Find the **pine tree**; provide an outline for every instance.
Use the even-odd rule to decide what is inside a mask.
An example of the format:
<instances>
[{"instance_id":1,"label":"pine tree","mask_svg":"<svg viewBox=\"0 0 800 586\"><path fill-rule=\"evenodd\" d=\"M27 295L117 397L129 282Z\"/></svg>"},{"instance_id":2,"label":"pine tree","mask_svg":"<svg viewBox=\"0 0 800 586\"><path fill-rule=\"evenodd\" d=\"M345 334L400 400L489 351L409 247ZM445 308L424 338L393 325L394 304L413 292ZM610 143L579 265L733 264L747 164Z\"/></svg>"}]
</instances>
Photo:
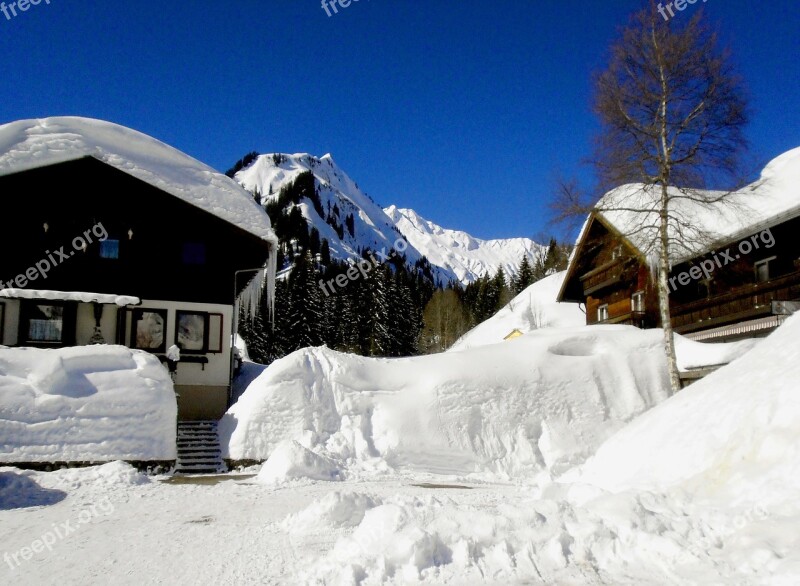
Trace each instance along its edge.
<instances>
[{"instance_id":1,"label":"pine tree","mask_svg":"<svg viewBox=\"0 0 800 586\"><path fill-rule=\"evenodd\" d=\"M287 280L281 280L276 283L275 300L275 309L272 323L268 323L269 311L266 298L262 299L262 312L264 327L263 335L266 340L266 357L263 363L268 364L286 355L294 349L291 345L290 335L291 333L289 317L289 293Z\"/></svg>"},{"instance_id":2,"label":"pine tree","mask_svg":"<svg viewBox=\"0 0 800 586\"><path fill-rule=\"evenodd\" d=\"M523 291L534 282L534 274L527 253L524 253L519 267L517 276L513 283L513 290L515 295L517 295Z\"/></svg>"},{"instance_id":3,"label":"pine tree","mask_svg":"<svg viewBox=\"0 0 800 586\"><path fill-rule=\"evenodd\" d=\"M320 346L323 342L324 323L322 312L322 298L323 294L318 284L319 276L314 267L314 263L309 250L298 257L289 279L290 298L289 303L289 325L292 337L291 344L292 350L312 346Z\"/></svg>"},{"instance_id":4,"label":"pine tree","mask_svg":"<svg viewBox=\"0 0 800 586\"><path fill-rule=\"evenodd\" d=\"M565 270L568 263L568 255L563 246L558 244L557 240L555 238L551 238L549 244L547 254L545 260L545 267L546 275L552 274L559 271Z\"/></svg>"},{"instance_id":5,"label":"pine tree","mask_svg":"<svg viewBox=\"0 0 800 586\"><path fill-rule=\"evenodd\" d=\"M364 283L365 305L368 309L362 317L365 327L365 336L362 340L362 354L368 356L385 356L390 345L389 316L389 300L384 267L374 267L363 279Z\"/></svg>"},{"instance_id":6,"label":"pine tree","mask_svg":"<svg viewBox=\"0 0 800 586\"><path fill-rule=\"evenodd\" d=\"M320 249L321 259L322 264L327 267L331 264L331 256L330 247L329 243L327 239L323 239Z\"/></svg>"}]
</instances>

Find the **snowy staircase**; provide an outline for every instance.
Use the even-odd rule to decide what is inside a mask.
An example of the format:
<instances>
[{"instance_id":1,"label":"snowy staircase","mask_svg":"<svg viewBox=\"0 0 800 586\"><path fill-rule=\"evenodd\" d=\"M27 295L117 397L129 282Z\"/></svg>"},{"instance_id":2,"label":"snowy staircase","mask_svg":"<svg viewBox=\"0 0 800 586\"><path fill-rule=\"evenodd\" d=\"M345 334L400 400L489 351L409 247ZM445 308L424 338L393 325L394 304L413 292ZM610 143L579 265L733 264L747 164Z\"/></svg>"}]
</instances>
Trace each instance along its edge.
<instances>
[{"instance_id":1,"label":"snowy staircase","mask_svg":"<svg viewBox=\"0 0 800 586\"><path fill-rule=\"evenodd\" d=\"M175 472L179 474L214 474L226 472L227 467L221 456L221 452L217 430L217 421L178 421L177 442L178 457Z\"/></svg>"}]
</instances>

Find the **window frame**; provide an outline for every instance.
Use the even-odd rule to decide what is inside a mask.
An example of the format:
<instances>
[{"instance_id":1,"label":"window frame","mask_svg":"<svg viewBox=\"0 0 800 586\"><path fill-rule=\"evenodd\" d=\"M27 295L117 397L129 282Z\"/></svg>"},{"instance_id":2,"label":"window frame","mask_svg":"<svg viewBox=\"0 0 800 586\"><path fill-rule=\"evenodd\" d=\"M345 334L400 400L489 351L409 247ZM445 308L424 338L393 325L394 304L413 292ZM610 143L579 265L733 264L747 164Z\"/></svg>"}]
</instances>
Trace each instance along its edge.
<instances>
[{"instance_id":1,"label":"window frame","mask_svg":"<svg viewBox=\"0 0 800 586\"><path fill-rule=\"evenodd\" d=\"M174 337L175 343L180 349L181 354L204 355L209 353L210 314L208 312L193 310L176 310L174 329ZM181 318L187 316L202 316L204 326L203 337L202 349L186 349L181 345L180 338Z\"/></svg>"},{"instance_id":2,"label":"window frame","mask_svg":"<svg viewBox=\"0 0 800 586\"><path fill-rule=\"evenodd\" d=\"M63 300L25 299L21 300L20 314L20 321L18 329L18 345L24 347L59 348L74 345L74 336L77 304L67 302ZM61 319L62 323L60 340L52 341L35 340L30 338L30 325L36 306L62 307L62 314Z\"/></svg>"},{"instance_id":3,"label":"window frame","mask_svg":"<svg viewBox=\"0 0 800 586\"><path fill-rule=\"evenodd\" d=\"M597 323L602 323L609 320L609 307L608 303L598 305L597 312ZM601 313L604 313L605 318L601 318Z\"/></svg>"},{"instance_id":4,"label":"window frame","mask_svg":"<svg viewBox=\"0 0 800 586\"><path fill-rule=\"evenodd\" d=\"M769 282L772 278L770 271L769 263L777 258L776 256L772 256L755 262L754 265L754 271L755 281L757 284L761 283L765 283ZM766 270L766 280L760 280L759 275L759 269L763 266Z\"/></svg>"},{"instance_id":5,"label":"window frame","mask_svg":"<svg viewBox=\"0 0 800 586\"><path fill-rule=\"evenodd\" d=\"M121 245L121 241L118 239L107 238L106 240L100 241L100 245L98 249L98 255L100 259L112 261L120 259ZM109 243L113 243L116 242L116 256L103 256L103 247Z\"/></svg>"},{"instance_id":6,"label":"window frame","mask_svg":"<svg viewBox=\"0 0 800 586\"><path fill-rule=\"evenodd\" d=\"M165 354L167 347L168 317L168 310L161 308L134 308L132 312L130 339L130 347L133 349L141 350L155 354ZM163 319L162 340L161 345L155 348L141 347L138 344L138 324L145 313L151 313L159 315Z\"/></svg>"}]
</instances>

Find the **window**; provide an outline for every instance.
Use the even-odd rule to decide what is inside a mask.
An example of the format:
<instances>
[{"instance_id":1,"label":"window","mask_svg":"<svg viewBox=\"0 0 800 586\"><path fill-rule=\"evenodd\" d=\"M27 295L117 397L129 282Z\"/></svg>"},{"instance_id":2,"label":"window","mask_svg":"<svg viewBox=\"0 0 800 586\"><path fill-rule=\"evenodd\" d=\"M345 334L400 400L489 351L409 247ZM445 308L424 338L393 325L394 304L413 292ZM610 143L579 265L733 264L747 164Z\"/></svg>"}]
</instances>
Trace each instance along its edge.
<instances>
[{"instance_id":1,"label":"window","mask_svg":"<svg viewBox=\"0 0 800 586\"><path fill-rule=\"evenodd\" d=\"M764 283L769 281L770 279L769 262L777 258L774 256L769 258L759 261L755 263L755 275L757 283Z\"/></svg>"},{"instance_id":2,"label":"window","mask_svg":"<svg viewBox=\"0 0 800 586\"><path fill-rule=\"evenodd\" d=\"M206 247L204 243L193 243L184 243L182 253L182 262L186 265L202 265L206 263Z\"/></svg>"},{"instance_id":3,"label":"window","mask_svg":"<svg viewBox=\"0 0 800 586\"><path fill-rule=\"evenodd\" d=\"M608 309L608 305L605 304L598 307L597 314L597 321L602 322L607 321L609 317Z\"/></svg>"},{"instance_id":4,"label":"window","mask_svg":"<svg viewBox=\"0 0 800 586\"><path fill-rule=\"evenodd\" d=\"M631 300L631 311L635 313L645 313L645 304L644 291L637 291L632 295Z\"/></svg>"},{"instance_id":5,"label":"window","mask_svg":"<svg viewBox=\"0 0 800 586\"><path fill-rule=\"evenodd\" d=\"M119 259L119 240L108 239L100 242L100 258L107 259Z\"/></svg>"},{"instance_id":6,"label":"window","mask_svg":"<svg viewBox=\"0 0 800 586\"><path fill-rule=\"evenodd\" d=\"M63 342L64 338L64 305L42 304L35 304L30 307L27 323L27 333L26 342L50 344L59 344Z\"/></svg>"},{"instance_id":7,"label":"window","mask_svg":"<svg viewBox=\"0 0 800 586\"><path fill-rule=\"evenodd\" d=\"M154 353L162 353L166 351L166 338L167 310L163 309L136 309L133 313L133 320L131 346L136 349L145 350Z\"/></svg>"},{"instance_id":8,"label":"window","mask_svg":"<svg viewBox=\"0 0 800 586\"><path fill-rule=\"evenodd\" d=\"M200 354L204 354L208 352L209 340L209 314L202 312L177 311L176 316L176 342L182 352Z\"/></svg>"},{"instance_id":9,"label":"window","mask_svg":"<svg viewBox=\"0 0 800 586\"><path fill-rule=\"evenodd\" d=\"M612 252L612 260L615 260L623 256L623 246L621 245L617 245Z\"/></svg>"}]
</instances>

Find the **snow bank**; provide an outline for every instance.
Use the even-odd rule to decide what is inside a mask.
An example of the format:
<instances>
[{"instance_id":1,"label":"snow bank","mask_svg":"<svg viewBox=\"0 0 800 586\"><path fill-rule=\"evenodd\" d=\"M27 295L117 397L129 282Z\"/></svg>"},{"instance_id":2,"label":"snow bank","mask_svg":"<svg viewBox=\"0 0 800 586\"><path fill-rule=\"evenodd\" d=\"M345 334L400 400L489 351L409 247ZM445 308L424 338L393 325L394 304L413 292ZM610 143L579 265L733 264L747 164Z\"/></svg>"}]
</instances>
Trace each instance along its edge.
<instances>
[{"instance_id":1,"label":"snow bank","mask_svg":"<svg viewBox=\"0 0 800 586\"><path fill-rule=\"evenodd\" d=\"M675 333L676 356L679 370L683 371L711 366L726 365L751 350L759 343L762 339L748 339L732 342L719 343L701 342L694 341Z\"/></svg>"},{"instance_id":2,"label":"snow bank","mask_svg":"<svg viewBox=\"0 0 800 586\"><path fill-rule=\"evenodd\" d=\"M119 346L88 346L59 349L0 348L0 462L108 461L113 460L174 460L176 456L176 428L177 406L172 384L167 371L153 355Z\"/></svg>"},{"instance_id":3,"label":"snow bank","mask_svg":"<svg viewBox=\"0 0 800 586\"><path fill-rule=\"evenodd\" d=\"M30 507L51 505L61 501L66 497L66 493L61 491L49 490L40 486L30 474L11 468L0 471L0 511Z\"/></svg>"},{"instance_id":4,"label":"snow bank","mask_svg":"<svg viewBox=\"0 0 800 586\"><path fill-rule=\"evenodd\" d=\"M141 472L131 465L122 461L115 461L101 465L82 468L75 468L61 469L44 475L40 474L49 488L56 488L71 493L83 488L88 488L93 491L102 492L114 487L121 488L149 484L151 481L147 475Z\"/></svg>"},{"instance_id":5,"label":"snow bank","mask_svg":"<svg viewBox=\"0 0 800 586\"><path fill-rule=\"evenodd\" d=\"M345 562L346 573L360 581L368 576L371 581L384 582L387 578L400 577L403 582L420 580L420 570L448 563L451 559L451 549L444 544L437 533L428 532L421 527L418 518L418 509L434 505L437 501L431 497L427 502L416 499L406 502L401 498L399 502L383 504L366 511L363 519L351 535L338 541L330 555L340 567Z\"/></svg>"},{"instance_id":6,"label":"snow bank","mask_svg":"<svg viewBox=\"0 0 800 586\"><path fill-rule=\"evenodd\" d=\"M285 440L278 445L264 464L257 477L258 481L267 484L280 484L292 480L304 479L331 481L342 479L336 463L331 459L310 450L293 440Z\"/></svg>"},{"instance_id":7,"label":"snow bank","mask_svg":"<svg viewBox=\"0 0 800 586\"><path fill-rule=\"evenodd\" d=\"M586 322L585 314L580 310L578 304L555 302L567 272L559 272L532 284L518 295L495 315L477 326L464 335L449 350L456 351L502 342L515 328L524 334L542 328L583 326Z\"/></svg>"},{"instance_id":8,"label":"snow bank","mask_svg":"<svg viewBox=\"0 0 800 586\"><path fill-rule=\"evenodd\" d=\"M572 508L569 503L541 498L491 506L476 504L464 506L447 497L395 495L367 510L354 530L338 538L331 552L299 571L299 582L314 584L407 584L415 583L494 584L688 584L673 571L682 551L680 544L680 522L663 524L661 536L656 525L643 514L642 504L633 498L617 499L616 506L592 511ZM645 501L651 507L655 500Z\"/></svg>"},{"instance_id":9,"label":"snow bank","mask_svg":"<svg viewBox=\"0 0 800 586\"><path fill-rule=\"evenodd\" d=\"M345 493L337 491L328 494L320 500L313 503L298 513L291 514L280 524L283 528L294 534L304 534L312 531L333 530L357 527L362 521L367 511L381 504L381 500L359 493Z\"/></svg>"},{"instance_id":10,"label":"snow bank","mask_svg":"<svg viewBox=\"0 0 800 586\"><path fill-rule=\"evenodd\" d=\"M303 349L272 364L250 386L219 423L220 436L225 458L266 460L283 440L296 440L313 451L358 469L408 468L446 474L493 473L512 476L546 470L558 472L592 454L595 448L628 420L667 397L668 384L660 331L643 331L627 326L599 326L557 330L538 330L511 343L430 356L391 360L357 357L322 348Z\"/></svg>"},{"instance_id":11,"label":"snow bank","mask_svg":"<svg viewBox=\"0 0 800 586\"><path fill-rule=\"evenodd\" d=\"M633 489L664 489L677 485L701 487L710 492L722 490L733 491L742 499L794 499L800 490L800 334L800 315L796 315L744 356L689 387L651 411L642 415L606 442L586 465L582 480L610 491Z\"/></svg>"}]
</instances>

